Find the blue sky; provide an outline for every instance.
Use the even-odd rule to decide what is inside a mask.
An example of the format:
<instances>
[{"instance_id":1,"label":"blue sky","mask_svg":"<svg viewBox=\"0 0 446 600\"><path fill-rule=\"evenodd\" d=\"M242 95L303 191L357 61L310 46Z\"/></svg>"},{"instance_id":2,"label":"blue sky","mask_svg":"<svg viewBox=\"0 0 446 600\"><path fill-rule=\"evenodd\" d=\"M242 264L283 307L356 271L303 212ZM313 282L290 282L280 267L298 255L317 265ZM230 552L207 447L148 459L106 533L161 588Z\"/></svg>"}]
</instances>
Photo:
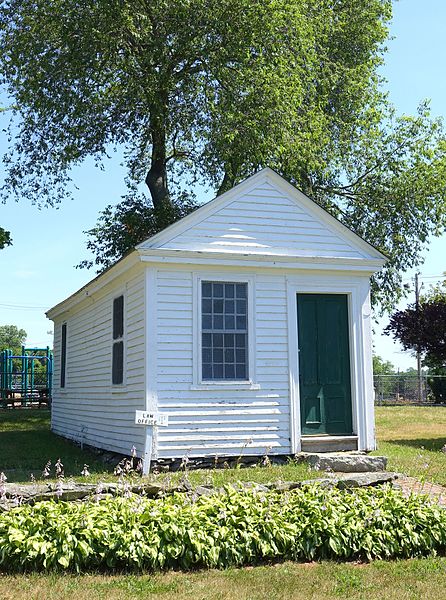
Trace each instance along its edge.
<instances>
[{"instance_id":1,"label":"blue sky","mask_svg":"<svg viewBox=\"0 0 446 600\"><path fill-rule=\"evenodd\" d=\"M0 225L12 232L14 245L0 252L0 324L15 324L28 331L28 346L52 345L52 337L49 333L53 324L45 318L44 311L74 292L94 276L93 272L73 268L79 261L89 256L85 247L86 237L81 233L95 224L99 212L108 204L118 202L125 190L123 182L125 174L117 156L107 163L105 171L97 170L90 161L75 170L74 177L76 187L73 200L67 200L57 208L40 209L25 202L0 204ZM402 0L395 3L391 33L394 39L390 40L383 74L388 80L387 88L391 99L400 113L413 114L421 100L429 97L434 116L446 115L446 78L443 73L446 62L446 47L444 33L446 18L446 3L441 0ZM387 337L381 335L382 328L387 323L385 318L377 325L374 340L376 352L402 369L415 365L415 361L409 354L404 352ZM425 263L421 269L424 285L432 283L446 268L443 258L446 254L446 235L429 243ZM6 148L5 135L0 133L0 155ZM0 131L7 121L7 115L0 115ZM199 200L211 199L212 193L203 193ZM404 276L410 283L412 272Z\"/></svg>"}]
</instances>

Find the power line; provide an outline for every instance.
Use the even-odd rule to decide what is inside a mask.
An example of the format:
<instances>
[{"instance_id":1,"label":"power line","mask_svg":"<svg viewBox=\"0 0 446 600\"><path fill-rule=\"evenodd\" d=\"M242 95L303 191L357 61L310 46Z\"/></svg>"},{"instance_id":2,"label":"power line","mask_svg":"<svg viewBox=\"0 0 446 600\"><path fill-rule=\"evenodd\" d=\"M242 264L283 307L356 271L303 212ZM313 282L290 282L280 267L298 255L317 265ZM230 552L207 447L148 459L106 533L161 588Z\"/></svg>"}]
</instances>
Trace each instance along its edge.
<instances>
[{"instance_id":1,"label":"power line","mask_svg":"<svg viewBox=\"0 0 446 600\"><path fill-rule=\"evenodd\" d=\"M0 307L6 309L12 309L17 310L15 309L26 310L43 310L47 309L47 306L38 306L26 305L12 304L0 303Z\"/></svg>"},{"instance_id":2,"label":"power line","mask_svg":"<svg viewBox=\"0 0 446 600\"><path fill-rule=\"evenodd\" d=\"M446 280L446 274L444 273L443 273L439 275L419 275L418 277L419 281L421 279L425 280L427 279ZM406 278L402 279L402 282L405 283L413 282L414 281L414 277L409 277L411 278Z\"/></svg>"}]
</instances>

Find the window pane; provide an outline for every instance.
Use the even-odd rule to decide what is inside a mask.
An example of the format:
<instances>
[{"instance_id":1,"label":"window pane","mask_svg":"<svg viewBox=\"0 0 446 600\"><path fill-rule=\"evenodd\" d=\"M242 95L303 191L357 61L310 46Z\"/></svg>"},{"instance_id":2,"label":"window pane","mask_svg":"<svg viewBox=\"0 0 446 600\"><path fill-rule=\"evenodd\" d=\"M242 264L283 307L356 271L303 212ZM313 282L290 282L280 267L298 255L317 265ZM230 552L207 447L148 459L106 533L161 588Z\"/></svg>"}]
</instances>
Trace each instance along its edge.
<instances>
[{"instance_id":1,"label":"window pane","mask_svg":"<svg viewBox=\"0 0 446 600\"><path fill-rule=\"evenodd\" d=\"M213 347L223 348L223 334L219 334L213 334L212 339L213 343Z\"/></svg>"},{"instance_id":2,"label":"window pane","mask_svg":"<svg viewBox=\"0 0 446 600\"><path fill-rule=\"evenodd\" d=\"M225 300L225 314L234 314L235 310L235 304L233 300Z\"/></svg>"},{"instance_id":3,"label":"window pane","mask_svg":"<svg viewBox=\"0 0 446 600\"><path fill-rule=\"evenodd\" d=\"M213 367L213 375L214 379L222 379L223 377L223 364L214 364Z\"/></svg>"},{"instance_id":4,"label":"window pane","mask_svg":"<svg viewBox=\"0 0 446 600\"><path fill-rule=\"evenodd\" d=\"M239 330L245 330L246 328L246 317L244 316L237 316L236 319L236 329Z\"/></svg>"},{"instance_id":5,"label":"window pane","mask_svg":"<svg viewBox=\"0 0 446 600\"><path fill-rule=\"evenodd\" d=\"M205 329L212 329L212 317L211 315L203 314L202 317L202 328Z\"/></svg>"},{"instance_id":6,"label":"window pane","mask_svg":"<svg viewBox=\"0 0 446 600\"><path fill-rule=\"evenodd\" d=\"M225 294L224 292L225 298L234 298L234 284L225 284Z\"/></svg>"},{"instance_id":7,"label":"window pane","mask_svg":"<svg viewBox=\"0 0 446 600\"><path fill-rule=\"evenodd\" d=\"M223 284L218 283L214 283L213 286L213 294L214 298L223 298L223 288L224 288Z\"/></svg>"},{"instance_id":8,"label":"window pane","mask_svg":"<svg viewBox=\"0 0 446 600\"><path fill-rule=\"evenodd\" d=\"M235 338L234 334L230 333L232 334L225 334L224 337L224 344L225 348L232 347L230 348L234 347L235 343Z\"/></svg>"},{"instance_id":9,"label":"window pane","mask_svg":"<svg viewBox=\"0 0 446 600\"><path fill-rule=\"evenodd\" d=\"M225 315L225 329L227 330L232 329L230 330L235 329L235 319L233 315Z\"/></svg>"},{"instance_id":10,"label":"window pane","mask_svg":"<svg viewBox=\"0 0 446 600\"><path fill-rule=\"evenodd\" d=\"M236 337L236 347L239 348L245 348L245 334L236 334L235 339Z\"/></svg>"},{"instance_id":11,"label":"window pane","mask_svg":"<svg viewBox=\"0 0 446 600\"><path fill-rule=\"evenodd\" d=\"M245 354L246 354L244 349L236 349L236 362L239 363L243 363L245 360Z\"/></svg>"},{"instance_id":12,"label":"window pane","mask_svg":"<svg viewBox=\"0 0 446 600\"><path fill-rule=\"evenodd\" d=\"M202 301L202 312L205 313L212 313L212 300L203 298Z\"/></svg>"},{"instance_id":13,"label":"window pane","mask_svg":"<svg viewBox=\"0 0 446 600\"><path fill-rule=\"evenodd\" d=\"M213 309L214 313L223 313L223 301L222 299L220 300L214 300L213 303Z\"/></svg>"},{"instance_id":14,"label":"window pane","mask_svg":"<svg viewBox=\"0 0 446 600\"><path fill-rule=\"evenodd\" d=\"M213 297L212 296L212 284L208 282L203 282L202 285L202 297L209 298Z\"/></svg>"},{"instance_id":15,"label":"window pane","mask_svg":"<svg viewBox=\"0 0 446 600\"><path fill-rule=\"evenodd\" d=\"M225 349L224 354L225 359L225 363L234 363L235 361L235 353L234 349L230 349Z\"/></svg>"},{"instance_id":16,"label":"window pane","mask_svg":"<svg viewBox=\"0 0 446 600\"><path fill-rule=\"evenodd\" d=\"M236 306L238 315L246 315L246 300L237 300Z\"/></svg>"},{"instance_id":17,"label":"window pane","mask_svg":"<svg viewBox=\"0 0 446 600\"><path fill-rule=\"evenodd\" d=\"M236 297L239 298L243 299L246 298L247 294L246 292L247 286L248 285L243 283L241 284L237 284L236 287Z\"/></svg>"},{"instance_id":18,"label":"window pane","mask_svg":"<svg viewBox=\"0 0 446 600\"><path fill-rule=\"evenodd\" d=\"M245 365L237 364L236 367L236 378L239 379L247 379L246 374L246 367Z\"/></svg>"},{"instance_id":19,"label":"window pane","mask_svg":"<svg viewBox=\"0 0 446 600\"><path fill-rule=\"evenodd\" d=\"M205 347L211 347L212 345L212 334L208 333L203 333L202 336L202 346Z\"/></svg>"},{"instance_id":20,"label":"window pane","mask_svg":"<svg viewBox=\"0 0 446 600\"><path fill-rule=\"evenodd\" d=\"M224 378L227 379L235 379L235 368L234 364L225 364L224 369Z\"/></svg>"},{"instance_id":21,"label":"window pane","mask_svg":"<svg viewBox=\"0 0 446 600\"><path fill-rule=\"evenodd\" d=\"M216 363L223 363L223 349L215 348L213 350L213 362Z\"/></svg>"},{"instance_id":22,"label":"window pane","mask_svg":"<svg viewBox=\"0 0 446 600\"><path fill-rule=\"evenodd\" d=\"M213 320L213 326L214 330L222 330L223 328L223 315L214 315Z\"/></svg>"},{"instance_id":23,"label":"window pane","mask_svg":"<svg viewBox=\"0 0 446 600\"><path fill-rule=\"evenodd\" d=\"M202 378L205 379L212 379L212 364L203 362L202 369Z\"/></svg>"}]
</instances>

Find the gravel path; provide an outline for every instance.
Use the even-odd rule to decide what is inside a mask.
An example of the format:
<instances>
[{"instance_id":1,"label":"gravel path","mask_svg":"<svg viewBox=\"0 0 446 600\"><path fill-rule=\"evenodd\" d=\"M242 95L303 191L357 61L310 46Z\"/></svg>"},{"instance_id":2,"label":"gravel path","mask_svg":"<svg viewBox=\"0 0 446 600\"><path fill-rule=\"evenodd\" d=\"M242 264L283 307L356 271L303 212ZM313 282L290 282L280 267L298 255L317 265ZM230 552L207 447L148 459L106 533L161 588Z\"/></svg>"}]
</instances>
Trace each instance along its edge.
<instances>
[{"instance_id":1,"label":"gravel path","mask_svg":"<svg viewBox=\"0 0 446 600\"><path fill-rule=\"evenodd\" d=\"M401 476L393 483L394 487L399 488L406 494L414 493L427 494L433 501L437 502L442 506L446 507L446 487L429 482L422 482L413 477Z\"/></svg>"}]
</instances>

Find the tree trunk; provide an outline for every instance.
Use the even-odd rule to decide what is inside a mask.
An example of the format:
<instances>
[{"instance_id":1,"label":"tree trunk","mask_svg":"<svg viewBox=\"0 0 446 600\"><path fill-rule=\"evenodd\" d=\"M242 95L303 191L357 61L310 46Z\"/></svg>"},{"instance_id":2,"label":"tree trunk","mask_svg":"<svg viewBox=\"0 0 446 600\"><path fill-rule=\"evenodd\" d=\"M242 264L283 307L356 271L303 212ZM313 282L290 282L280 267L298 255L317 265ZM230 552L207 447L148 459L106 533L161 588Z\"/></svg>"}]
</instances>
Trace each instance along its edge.
<instances>
[{"instance_id":1,"label":"tree trunk","mask_svg":"<svg viewBox=\"0 0 446 600\"><path fill-rule=\"evenodd\" d=\"M235 185L236 181L236 177L237 169L234 164L225 164L225 171L223 179L217 192L217 196L218 196L231 189Z\"/></svg>"},{"instance_id":2,"label":"tree trunk","mask_svg":"<svg viewBox=\"0 0 446 600\"><path fill-rule=\"evenodd\" d=\"M149 189L155 211L160 211L163 207L171 206L171 202L168 189L166 151L166 125L168 103L167 100L167 94L159 94L160 110L151 116L150 129L151 133L152 149L151 165L146 177L145 182Z\"/></svg>"},{"instance_id":3,"label":"tree trunk","mask_svg":"<svg viewBox=\"0 0 446 600\"><path fill-rule=\"evenodd\" d=\"M154 160L152 157L151 166L145 180L150 192L153 205L156 211L171 204L167 182L167 173L165 161L161 159Z\"/></svg>"}]
</instances>

